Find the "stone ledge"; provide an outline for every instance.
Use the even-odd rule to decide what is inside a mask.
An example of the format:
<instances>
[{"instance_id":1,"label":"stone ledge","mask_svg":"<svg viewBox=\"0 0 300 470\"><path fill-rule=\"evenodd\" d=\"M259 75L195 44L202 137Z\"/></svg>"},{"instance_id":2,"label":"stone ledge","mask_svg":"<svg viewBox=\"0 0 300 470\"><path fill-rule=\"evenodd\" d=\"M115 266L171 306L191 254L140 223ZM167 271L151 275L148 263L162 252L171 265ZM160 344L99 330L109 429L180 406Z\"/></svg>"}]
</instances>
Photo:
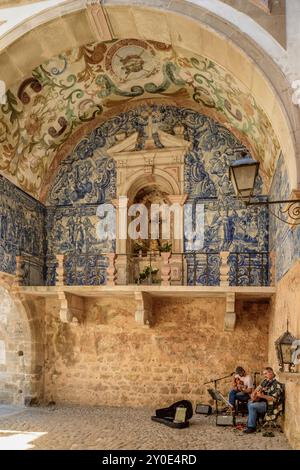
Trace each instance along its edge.
<instances>
[{"instance_id":1,"label":"stone ledge","mask_svg":"<svg viewBox=\"0 0 300 470\"><path fill-rule=\"evenodd\" d=\"M44 297L57 295L57 292L71 293L85 297L96 297L108 295L134 295L135 292L147 292L155 297L174 296L184 297L186 295L193 297L225 297L229 293L235 293L238 298L245 300L267 299L272 298L276 291L276 286L264 287L218 286L185 286L139 285L131 284L133 285L123 285L107 286L107 285L93 286L18 286L18 292L24 295L35 296L40 296Z\"/></svg>"},{"instance_id":2,"label":"stone ledge","mask_svg":"<svg viewBox=\"0 0 300 470\"><path fill-rule=\"evenodd\" d=\"M300 384L300 373L294 372L282 372L278 371L277 374L278 378L283 382L292 382L296 384Z\"/></svg>"},{"instance_id":3,"label":"stone ledge","mask_svg":"<svg viewBox=\"0 0 300 470\"><path fill-rule=\"evenodd\" d=\"M53 296L58 297L60 302L59 311L59 317L63 323L71 323L75 325L82 323L86 315L86 308L85 306L87 298L97 298L99 299L112 296L117 296L123 298L133 297L136 302L135 319L138 324L144 327L149 327L153 325L152 302L154 298L174 298L178 297L197 298L221 298L225 299L224 319L224 331L232 332L235 329L236 319L235 303L237 299L249 302L259 302L271 299L276 292L276 287L255 287L221 286L174 286L152 285L146 286L136 285L118 286L120 285L88 286L61 286L27 286L17 286L17 293L25 298L43 297L45 298Z\"/></svg>"}]
</instances>

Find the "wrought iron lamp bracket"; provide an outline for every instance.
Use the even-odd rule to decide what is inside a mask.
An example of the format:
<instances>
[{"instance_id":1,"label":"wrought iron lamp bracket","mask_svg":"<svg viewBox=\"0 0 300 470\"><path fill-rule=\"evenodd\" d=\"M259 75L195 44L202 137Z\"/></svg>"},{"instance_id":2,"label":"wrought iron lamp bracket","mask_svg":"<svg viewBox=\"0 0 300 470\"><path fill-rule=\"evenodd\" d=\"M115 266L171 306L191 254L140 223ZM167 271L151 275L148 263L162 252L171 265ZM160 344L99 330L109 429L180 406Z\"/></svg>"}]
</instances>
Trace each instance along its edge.
<instances>
[{"instance_id":1,"label":"wrought iron lamp bracket","mask_svg":"<svg viewBox=\"0 0 300 470\"><path fill-rule=\"evenodd\" d=\"M294 226L300 225L300 199L289 199L291 200L259 201L255 202L249 201L242 201L248 206L278 206L277 210L269 209L270 213L275 217L281 221L289 225ZM281 206L284 205L284 207Z\"/></svg>"}]
</instances>

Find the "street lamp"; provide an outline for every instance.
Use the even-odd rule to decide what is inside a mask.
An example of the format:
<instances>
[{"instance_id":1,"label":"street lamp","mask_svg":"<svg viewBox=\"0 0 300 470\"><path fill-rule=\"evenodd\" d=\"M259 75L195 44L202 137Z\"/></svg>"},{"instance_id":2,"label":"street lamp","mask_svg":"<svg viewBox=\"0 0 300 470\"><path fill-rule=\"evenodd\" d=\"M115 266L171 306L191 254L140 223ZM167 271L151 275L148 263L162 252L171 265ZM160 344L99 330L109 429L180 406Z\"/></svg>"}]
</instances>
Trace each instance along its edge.
<instances>
[{"instance_id":1,"label":"street lamp","mask_svg":"<svg viewBox=\"0 0 300 470\"><path fill-rule=\"evenodd\" d=\"M229 169L229 178L233 185L236 196L243 201L246 206L261 206L280 205L276 213L270 210L273 215L280 220L290 225L294 226L300 224L300 199L259 201L251 201L255 186L256 179L258 175L260 163L252 159L249 154L244 157L230 164ZM281 204L285 204L285 207L281 208Z\"/></svg>"},{"instance_id":2,"label":"street lamp","mask_svg":"<svg viewBox=\"0 0 300 470\"><path fill-rule=\"evenodd\" d=\"M255 161L249 155L245 158L237 160L230 165L229 170L229 178L233 185L236 195L240 198L246 203L250 203L250 199L253 194L254 189L255 185L255 181L259 171L259 162Z\"/></svg>"},{"instance_id":3,"label":"street lamp","mask_svg":"<svg viewBox=\"0 0 300 470\"><path fill-rule=\"evenodd\" d=\"M294 365L292 360L293 356L293 351L292 346L295 339L288 330L287 326L287 331L278 338L275 342L275 346L278 360L280 368L280 371L284 371L285 364L288 366L288 371L291 372Z\"/></svg>"}]
</instances>

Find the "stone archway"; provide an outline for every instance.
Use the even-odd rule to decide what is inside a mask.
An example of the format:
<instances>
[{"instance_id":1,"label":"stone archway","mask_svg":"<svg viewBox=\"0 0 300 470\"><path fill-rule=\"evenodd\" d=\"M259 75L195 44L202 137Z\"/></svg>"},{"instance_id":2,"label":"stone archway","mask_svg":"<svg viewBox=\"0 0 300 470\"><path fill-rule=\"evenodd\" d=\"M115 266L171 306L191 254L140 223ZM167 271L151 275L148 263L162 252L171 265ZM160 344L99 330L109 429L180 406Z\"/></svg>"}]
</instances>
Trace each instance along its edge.
<instances>
[{"instance_id":1,"label":"stone archway","mask_svg":"<svg viewBox=\"0 0 300 470\"><path fill-rule=\"evenodd\" d=\"M145 131L145 140L143 149L138 149L139 133L135 132L131 135L118 142L106 151L116 162L116 178L118 182L116 194L117 198L113 202L116 208L117 231L116 248L117 259L116 263L118 274L118 284L136 282L137 276L146 267L151 267L153 261L157 270L161 272L162 262L160 252L160 242L154 240L148 230L147 236L149 243L144 244L145 256L134 259L133 252L134 244L130 238L121 236L121 220L127 219L127 226L131 221L129 212L124 216L124 210L128 210L135 202L143 202L135 200L141 191L159 192L161 196L161 202L166 203L172 208L170 215L162 217L169 219L166 222L174 233L170 233L167 243L171 242L173 254L172 258L171 275L180 283L184 272L177 266L184 248L183 225L184 214L183 207L187 197L184 191L184 158L190 147L190 143L180 134L171 135L158 128L153 122L152 109L148 109L148 121ZM147 227L151 224L149 218L152 214L147 207ZM158 136L160 143L160 146L156 140ZM177 273L179 269L181 273L179 277ZM176 224L176 235L174 229Z\"/></svg>"},{"instance_id":2,"label":"stone archway","mask_svg":"<svg viewBox=\"0 0 300 470\"><path fill-rule=\"evenodd\" d=\"M165 178L161 175L153 174L150 178L144 175L137 177L128 190L127 195L129 203L129 210L132 205L141 204L146 207L147 211L148 221L147 242L145 239L145 249L153 251L158 251L162 243L167 242L174 246L177 241L174 240L174 229L173 224L170 219L170 238L163 240L161 231L162 227L159 230L159 239L151 239L151 205L154 204L171 206L173 197L178 194L179 184L171 185L169 175L165 172L167 177ZM127 252L129 253L133 251L133 246L135 245L132 240L128 239L127 244ZM159 220L159 224L161 227L163 214L161 212L158 214ZM174 179L173 183L177 183ZM164 173L162 170L160 173Z\"/></svg>"},{"instance_id":3,"label":"stone archway","mask_svg":"<svg viewBox=\"0 0 300 470\"><path fill-rule=\"evenodd\" d=\"M145 173L144 169L139 170L134 173L124 184L123 193L127 196L129 200L133 201L136 195L141 189L154 184L158 187L163 191L171 195L179 195L183 190L178 179L164 169L157 168L157 166L153 168L153 172L150 174Z\"/></svg>"},{"instance_id":4,"label":"stone archway","mask_svg":"<svg viewBox=\"0 0 300 470\"><path fill-rule=\"evenodd\" d=\"M81 0L77 0L70 5L57 5L46 12L38 14L32 19L15 27L13 33L0 39L0 51L9 63L5 69L3 77L9 89L20 82L20 70L22 76L31 76L33 67L43 63L46 51L47 57L53 57L64 50L82 46L87 44L115 39L125 40L129 38L154 41L159 37L167 46L171 44L175 51L183 49L192 54L201 54L222 67L241 83L247 92L264 111L271 123L279 142L287 167L291 188L296 189L299 184L299 139L297 131L299 127L299 114L291 99L293 92L287 78L280 69L284 60L284 50L278 45L271 44L269 34L256 34L261 40L258 44L250 40L245 41L245 32L247 19L238 13L234 21L232 15L226 20L217 14L216 2L219 8L219 1L194 0L190 2L183 1L175 4L162 0L157 7L149 0L148 6L136 5L132 9L132 2L124 0L120 6L112 0L105 1L105 6L91 5L87 8ZM51 131L58 138L64 131L66 136L71 136L59 147L54 146L58 150L49 172L51 174L65 155L75 143L75 128L70 135L58 121ZM15 64L14 54L32 46L31 60ZM50 30L57 32L57 40L52 43L48 39ZM74 32L75 21L81 24L80 33ZM226 103L227 113L234 114L234 108ZM45 185L41 184L39 196L45 197L43 190ZM262 41L269 46L264 51ZM233 9L224 5L225 11L229 9L232 13ZM238 122L239 116L235 115L234 119Z\"/></svg>"},{"instance_id":5,"label":"stone archway","mask_svg":"<svg viewBox=\"0 0 300 470\"><path fill-rule=\"evenodd\" d=\"M0 397L0 403L21 405L33 403L43 397L43 363L44 359L42 341L41 335L42 331L36 318L38 305L34 302L28 303L11 285L10 278L8 281L1 278L0 287ZM39 308L41 305L38 300Z\"/></svg>"}]
</instances>

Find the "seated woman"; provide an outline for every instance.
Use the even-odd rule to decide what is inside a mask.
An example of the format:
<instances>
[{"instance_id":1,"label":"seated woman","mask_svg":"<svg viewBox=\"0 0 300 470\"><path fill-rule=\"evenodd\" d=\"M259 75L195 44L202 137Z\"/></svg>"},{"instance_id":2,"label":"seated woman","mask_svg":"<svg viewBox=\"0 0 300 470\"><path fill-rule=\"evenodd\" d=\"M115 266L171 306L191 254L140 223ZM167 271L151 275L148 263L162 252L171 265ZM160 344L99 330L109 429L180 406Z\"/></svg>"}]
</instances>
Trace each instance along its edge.
<instances>
[{"instance_id":1,"label":"seated woman","mask_svg":"<svg viewBox=\"0 0 300 470\"><path fill-rule=\"evenodd\" d=\"M235 404L236 400L247 402L250 398L250 396L253 390L253 380L251 375L247 374L244 368L239 365L236 369L233 382L232 387L229 394L229 402L232 408L235 408Z\"/></svg>"}]
</instances>

